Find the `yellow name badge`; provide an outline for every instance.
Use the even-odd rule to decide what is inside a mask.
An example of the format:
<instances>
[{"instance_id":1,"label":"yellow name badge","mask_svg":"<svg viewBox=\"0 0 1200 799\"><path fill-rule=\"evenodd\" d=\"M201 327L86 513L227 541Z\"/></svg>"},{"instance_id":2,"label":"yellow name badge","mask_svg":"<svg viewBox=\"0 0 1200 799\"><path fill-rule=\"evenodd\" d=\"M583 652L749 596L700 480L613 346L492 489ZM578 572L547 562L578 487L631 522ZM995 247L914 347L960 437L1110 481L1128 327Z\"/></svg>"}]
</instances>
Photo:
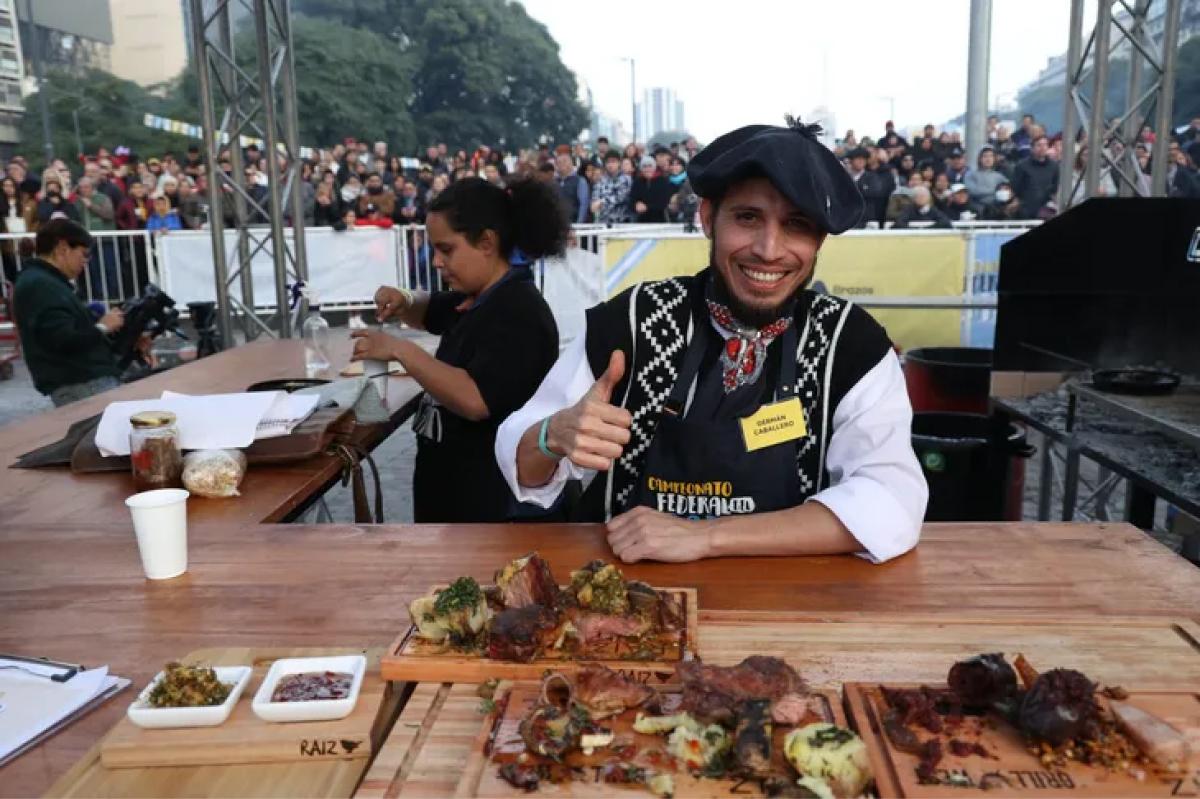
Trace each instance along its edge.
<instances>
[{"instance_id":1,"label":"yellow name badge","mask_svg":"<svg viewBox=\"0 0 1200 799\"><path fill-rule=\"evenodd\" d=\"M752 415L739 420L746 445L746 449L750 452L807 436L807 430L804 412L799 399L794 397L787 400L762 406Z\"/></svg>"}]
</instances>

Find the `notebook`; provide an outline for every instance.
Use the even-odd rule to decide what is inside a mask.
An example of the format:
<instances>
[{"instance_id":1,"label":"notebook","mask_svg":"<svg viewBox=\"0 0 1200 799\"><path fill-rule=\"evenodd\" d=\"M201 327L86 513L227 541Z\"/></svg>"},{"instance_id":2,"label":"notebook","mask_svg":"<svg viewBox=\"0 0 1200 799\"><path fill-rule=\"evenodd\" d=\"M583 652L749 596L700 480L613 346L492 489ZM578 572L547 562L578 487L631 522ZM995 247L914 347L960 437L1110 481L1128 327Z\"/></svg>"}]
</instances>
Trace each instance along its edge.
<instances>
[{"instance_id":1,"label":"notebook","mask_svg":"<svg viewBox=\"0 0 1200 799\"><path fill-rule=\"evenodd\" d=\"M311 395L302 395L280 392L281 396L273 403L257 426L255 440L287 436L314 412L317 406L319 397Z\"/></svg>"}]
</instances>

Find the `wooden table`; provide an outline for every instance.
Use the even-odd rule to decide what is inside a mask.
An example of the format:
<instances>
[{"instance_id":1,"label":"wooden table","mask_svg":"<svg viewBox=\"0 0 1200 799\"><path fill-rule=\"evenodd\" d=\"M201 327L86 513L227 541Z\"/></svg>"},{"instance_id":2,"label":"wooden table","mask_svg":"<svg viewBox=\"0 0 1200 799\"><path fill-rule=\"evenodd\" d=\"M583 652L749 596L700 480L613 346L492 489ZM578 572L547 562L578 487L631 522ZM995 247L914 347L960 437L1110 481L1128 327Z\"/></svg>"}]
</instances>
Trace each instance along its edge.
<instances>
[{"instance_id":1,"label":"wooden table","mask_svg":"<svg viewBox=\"0 0 1200 799\"><path fill-rule=\"evenodd\" d=\"M341 526L206 524L190 535L190 570L184 577L159 584L144 580L128 524L7 524L0 532L0 650L110 665L114 671L143 685L166 660L205 646L384 646L407 622L407 603L436 583L465 573L486 579L505 561L537 548L561 572L596 557L611 557L599 525ZM724 559L687 564L636 564L625 569L627 575L659 584L696 586L703 611L739 610L785 613L788 622L865 621L897 616L938 621L1122 616L1191 617L1200 605L1200 572L1128 524L948 524L927 526L918 550L887 564L873 565L854 557ZM114 723L128 702L123 696L0 771L0 796L42 793Z\"/></svg>"},{"instance_id":2,"label":"wooden table","mask_svg":"<svg viewBox=\"0 0 1200 799\"><path fill-rule=\"evenodd\" d=\"M68 406L23 419L0 428L0 525L7 527L28 523L124 522L128 515L122 501L133 491L129 477L120 473L76 475L64 468L31 470L6 468L21 454L61 439L71 423L102 412L107 403L118 400L158 398L165 389L187 394L237 392L258 381L305 376L302 341L263 339L187 364ZM257 466L249 470L241 488L242 496L235 502L195 498L188 507L192 526L287 521L322 494L339 475L341 462L337 457L323 456L296 463L270 467ZM366 432L365 444L373 449L410 415L420 388L413 379L390 378L387 401L392 423L378 425ZM319 376L335 379L337 370L349 362L351 339L334 337L333 369Z\"/></svg>"}]
</instances>

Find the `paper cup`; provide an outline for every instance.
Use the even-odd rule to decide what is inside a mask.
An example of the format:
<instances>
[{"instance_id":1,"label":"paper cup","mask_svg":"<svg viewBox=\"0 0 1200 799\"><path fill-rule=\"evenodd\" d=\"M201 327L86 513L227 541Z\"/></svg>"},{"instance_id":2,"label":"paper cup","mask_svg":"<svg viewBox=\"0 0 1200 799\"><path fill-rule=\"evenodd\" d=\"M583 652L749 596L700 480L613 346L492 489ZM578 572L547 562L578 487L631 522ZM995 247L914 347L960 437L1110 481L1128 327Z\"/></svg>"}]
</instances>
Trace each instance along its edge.
<instances>
[{"instance_id":1,"label":"paper cup","mask_svg":"<svg viewBox=\"0 0 1200 799\"><path fill-rule=\"evenodd\" d=\"M158 580L176 577L187 571L187 524L186 503L190 493L182 489L161 489L139 493L129 497L125 502L130 511L146 578Z\"/></svg>"},{"instance_id":2,"label":"paper cup","mask_svg":"<svg viewBox=\"0 0 1200 799\"><path fill-rule=\"evenodd\" d=\"M389 361L375 360L363 360L364 375L371 379L372 384L374 385L382 399L386 399L387 395L387 387L388 379L387 375L390 363Z\"/></svg>"}]
</instances>

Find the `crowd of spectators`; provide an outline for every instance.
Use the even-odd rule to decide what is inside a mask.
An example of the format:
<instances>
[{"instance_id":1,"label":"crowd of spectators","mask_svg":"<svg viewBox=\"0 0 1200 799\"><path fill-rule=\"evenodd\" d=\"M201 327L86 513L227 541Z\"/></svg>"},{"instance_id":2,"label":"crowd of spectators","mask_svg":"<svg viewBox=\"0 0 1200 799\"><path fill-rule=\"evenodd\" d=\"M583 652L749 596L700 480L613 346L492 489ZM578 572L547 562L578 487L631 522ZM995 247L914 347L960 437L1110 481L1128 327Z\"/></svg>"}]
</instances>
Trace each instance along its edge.
<instances>
[{"instance_id":1,"label":"crowd of spectators","mask_svg":"<svg viewBox=\"0 0 1200 799\"><path fill-rule=\"evenodd\" d=\"M305 224L341 228L380 226L422 224L429 203L455 180L475 175L501 186L514 179L531 178L555 183L573 223L694 223L699 202L687 181L686 165L700 147L695 138L652 147L632 142L618 148L601 136L593 148L581 143L550 145L510 153L482 144L471 150L450 148L444 143L431 144L415 159L390 154L388 143L350 140L311 152L301 166L301 204ZM947 226L958 220L1034 220L1056 214L1062 134L1051 135L1029 114L1013 130L995 116L988 120L988 143L971 157L964 151L960 134L928 125L910 141L889 122L877 140L848 133L834 147L867 200L865 227ZM127 230L169 231L204 228L210 215L207 182L210 176L199 145L180 155L170 152L143 159L122 147L81 155L75 164L57 158L38 173L20 154L9 158L0 185L0 226L5 233L32 232L57 214L76 220L92 231ZM1200 197L1200 117L1169 142L1168 194L1181 197ZM253 143L241 151L246 223L267 223L269 156ZM1135 145L1142 193L1148 193L1150 151L1156 134L1144 127ZM224 180L220 210L227 227L238 222L238 194ZM1075 197L1080 196L1090 146L1081 136L1074 165ZM1112 196L1119 189L1112 173L1105 171L1097 193ZM217 168L231 175L236 160L227 148L219 154ZM1111 159L1123 155L1116 141L1107 150Z\"/></svg>"},{"instance_id":2,"label":"crowd of spectators","mask_svg":"<svg viewBox=\"0 0 1200 799\"><path fill-rule=\"evenodd\" d=\"M889 121L879 139L858 138L849 130L835 148L866 200L867 212L863 227L949 227L952 222L972 220L1039 220L1056 215L1063 134L1050 134L1028 113L1014 130L994 115L988 119L987 143L969 160L959 132L938 132L931 123L909 142ZM1173 197L1200 198L1200 116L1168 142L1167 194ZM1150 194L1150 157L1156 134L1148 127L1143 127L1134 145L1138 167L1136 193ZM1072 203L1085 196L1083 178L1090 153L1089 141L1080 133L1072 173ZM1118 195L1118 182L1113 171L1102 170L1096 196ZM1124 145L1115 140L1106 145L1110 161L1119 161L1124 155Z\"/></svg>"}]
</instances>

